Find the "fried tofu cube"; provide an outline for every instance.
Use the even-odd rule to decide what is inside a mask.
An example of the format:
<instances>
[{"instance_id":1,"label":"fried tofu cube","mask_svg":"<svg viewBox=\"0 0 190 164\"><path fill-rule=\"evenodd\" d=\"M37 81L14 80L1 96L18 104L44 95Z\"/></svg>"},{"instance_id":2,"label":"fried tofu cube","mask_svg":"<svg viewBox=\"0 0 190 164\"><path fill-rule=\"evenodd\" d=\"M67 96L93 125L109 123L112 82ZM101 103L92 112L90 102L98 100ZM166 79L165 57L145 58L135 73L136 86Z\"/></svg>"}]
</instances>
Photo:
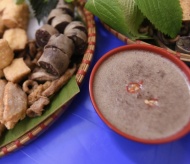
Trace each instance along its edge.
<instances>
[{"instance_id":1,"label":"fried tofu cube","mask_svg":"<svg viewBox=\"0 0 190 164\"><path fill-rule=\"evenodd\" d=\"M17 83L24 79L31 71L30 69L25 63L23 59L24 58L15 58L11 64L12 65L10 65L3 69L4 75L7 80L12 82Z\"/></svg>"},{"instance_id":2,"label":"fried tofu cube","mask_svg":"<svg viewBox=\"0 0 190 164\"><path fill-rule=\"evenodd\" d=\"M16 50L20 50L24 49L27 43L27 39L28 40L26 31L20 28L12 28L14 29L9 29L5 31L3 35L3 39L7 40L7 41L14 52Z\"/></svg>"},{"instance_id":3,"label":"fried tofu cube","mask_svg":"<svg viewBox=\"0 0 190 164\"><path fill-rule=\"evenodd\" d=\"M0 0L0 12L1 12L10 4L15 3L11 0Z\"/></svg>"},{"instance_id":4,"label":"fried tofu cube","mask_svg":"<svg viewBox=\"0 0 190 164\"><path fill-rule=\"evenodd\" d=\"M30 14L28 5L25 3L19 4L19 5L17 4L12 0L11 1L7 0L7 4L4 2L5 3L1 4L5 6L2 13L2 20L4 25L8 28L18 28L18 27L26 30L28 25L29 19L29 14Z\"/></svg>"},{"instance_id":5,"label":"fried tofu cube","mask_svg":"<svg viewBox=\"0 0 190 164\"><path fill-rule=\"evenodd\" d=\"M9 65L12 61L14 57L14 55L13 51L10 47L7 41L3 39L0 39L0 69L2 69Z\"/></svg>"},{"instance_id":6,"label":"fried tofu cube","mask_svg":"<svg viewBox=\"0 0 190 164\"><path fill-rule=\"evenodd\" d=\"M185 21L190 21L190 1L188 0L180 0L180 4L183 12L183 16L182 20Z\"/></svg>"}]
</instances>

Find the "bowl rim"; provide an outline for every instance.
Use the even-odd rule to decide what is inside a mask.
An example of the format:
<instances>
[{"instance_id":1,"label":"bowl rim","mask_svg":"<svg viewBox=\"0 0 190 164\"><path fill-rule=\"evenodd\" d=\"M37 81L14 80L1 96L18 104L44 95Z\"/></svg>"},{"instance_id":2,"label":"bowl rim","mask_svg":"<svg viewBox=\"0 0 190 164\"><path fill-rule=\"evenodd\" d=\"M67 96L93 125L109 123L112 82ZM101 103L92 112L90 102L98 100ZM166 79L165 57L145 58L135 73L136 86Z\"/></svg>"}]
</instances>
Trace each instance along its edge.
<instances>
[{"instance_id":1,"label":"bowl rim","mask_svg":"<svg viewBox=\"0 0 190 164\"><path fill-rule=\"evenodd\" d=\"M172 62L180 68L187 78L187 80L190 86L190 70L188 66L182 61L178 58L169 52L162 48L150 45L134 44L132 45L126 45L118 47L104 54L97 62L94 66L91 73L89 83L89 92L91 101L93 106L95 110L99 116L107 126L117 133L124 137L128 139L142 143L149 144L159 144L171 142L176 140L179 139L187 134L190 130L190 121L178 132L177 133L170 136L159 139L145 139L133 136L129 134L125 133L116 127L106 119L99 109L97 104L93 95L93 84L95 75L100 65L108 58L116 53L124 51L133 50L144 50L152 52L154 52L159 55L165 58L166 58Z\"/></svg>"}]
</instances>

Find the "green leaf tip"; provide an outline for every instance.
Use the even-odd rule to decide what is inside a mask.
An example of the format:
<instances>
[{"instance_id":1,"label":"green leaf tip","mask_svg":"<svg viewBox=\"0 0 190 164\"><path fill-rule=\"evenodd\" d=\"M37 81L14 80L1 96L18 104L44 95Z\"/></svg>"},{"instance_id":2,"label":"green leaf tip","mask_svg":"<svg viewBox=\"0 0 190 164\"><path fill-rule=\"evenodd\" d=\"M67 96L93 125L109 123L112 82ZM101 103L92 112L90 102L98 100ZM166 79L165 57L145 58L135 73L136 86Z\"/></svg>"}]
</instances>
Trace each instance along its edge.
<instances>
[{"instance_id":1,"label":"green leaf tip","mask_svg":"<svg viewBox=\"0 0 190 164\"><path fill-rule=\"evenodd\" d=\"M70 3L76 1L74 0L65 0L65 2Z\"/></svg>"},{"instance_id":2,"label":"green leaf tip","mask_svg":"<svg viewBox=\"0 0 190 164\"><path fill-rule=\"evenodd\" d=\"M127 36L131 39L133 40L141 38L143 39L150 38L146 35L138 33L139 27L145 18L141 11L138 8L134 0L127 0L129 1L124 0L120 0L116 1L116 0L111 1L105 0L106 1L98 0L88 0L85 6L85 8L91 12L98 17L105 23L115 30Z\"/></svg>"},{"instance_id":3,"label":"green leaf tip","mask_svg":"<svg viewBox=\"0 0 190 164\"><path fill-rule=\"evenodd\" d=\"M25 0L14 0L14 1L17 5L21 4L25 2Z\"/></svg>"},{"instance_id":4,"label":"green leaf tip","mask_svg":"<svg viewBox=\"0 0 190 164\"><path fill-rule=\"evenodd\" d=\"M142 12L149 20L155 27L157 29L163 33L170 36L172 38L176 36L180 30L182 23L182 9L181 9L179 0L166 0L168 1L162 0L135 0L139 8Z\"/></svg>"}]
</instances>

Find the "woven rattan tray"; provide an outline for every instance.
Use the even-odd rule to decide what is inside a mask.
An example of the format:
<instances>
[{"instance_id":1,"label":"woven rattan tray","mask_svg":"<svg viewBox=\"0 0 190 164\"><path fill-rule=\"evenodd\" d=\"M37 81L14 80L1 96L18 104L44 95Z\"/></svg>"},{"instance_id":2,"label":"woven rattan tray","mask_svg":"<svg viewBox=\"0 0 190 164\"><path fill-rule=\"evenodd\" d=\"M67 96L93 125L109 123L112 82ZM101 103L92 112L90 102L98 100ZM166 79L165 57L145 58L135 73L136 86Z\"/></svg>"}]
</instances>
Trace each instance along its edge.
<instances>
[{"instance_id":1,"label":"woven rattan tray","mask_svg":"<svg viewBox=\"0 0 190 164\"><path fill-rule=\"evenodd\" d=\"M126 36L120 33L113 29L109 26L106 24L102 22L102 23L106 29L118 38L123 41L127 44L150 44L143 41L138 40L134 41L129 38ZM183 61L186 62L190 62L190 56L189 54L181 53L174 51L163 44L161 41L157 40L158 43L161 48L163 48L169 52L173 54L179 58Z\"/></svg>"},{"instance_id":2,"label":"woven rattan tray","mask_svg":"<svg viewBox=\"0 0 190 164\"><path fill-rule=\"evenodd\" d=\"M78 8L80 8L84 16L85 22L87 26L88 34L88 46L86 51L83 57L82 61L78 70L76 74L76 79L77 83L79 86L80 88L81 83L82 83L86 73L88 71L91 61L93 57L95 47L96 37L96 33L94 17L91 13L84 8L85 0L78 0L77 3ZM71 103L72 99L60 108L54 113L44 121L22 136L2 147L0 147L0 157L1 157L7 154L16 150L22 146L27 144L30 140L31 141L38 136L48 128L62 113L66 110L70 103Z\"/></svg>"}]
</instances>

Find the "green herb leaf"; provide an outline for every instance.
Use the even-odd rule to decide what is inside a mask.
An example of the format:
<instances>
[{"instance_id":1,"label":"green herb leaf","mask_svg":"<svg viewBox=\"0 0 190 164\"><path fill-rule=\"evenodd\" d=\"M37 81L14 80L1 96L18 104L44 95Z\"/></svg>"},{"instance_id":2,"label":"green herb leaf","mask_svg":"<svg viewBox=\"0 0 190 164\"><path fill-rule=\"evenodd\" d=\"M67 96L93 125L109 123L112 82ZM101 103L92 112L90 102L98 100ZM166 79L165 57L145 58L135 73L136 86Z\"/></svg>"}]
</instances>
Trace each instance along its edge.
<instances>
[{"instance_id":1,"label":"green herb leaf","mask_svg":"<svg viewBox=\"0 0 190 164\"><path fill-rule=\"evenodd\" d=\"M142 12L157 29L163 33L170 36L171 38L175 37L180 30L182 23L182 9L181 9L179 0L136 0L135 1Z\"/></svg>"},{"instance_id":2,"label":"green herb leaf","mask_svg":"<svg viewBox=\"0 0 190 164\"><path fill-rule=\"evenodd\" d=\"M20 4L24 3L26 1L24 0L15 0L15 3L19 5Z\"/></svg>"},{"instance_id":3,"label":"green herb leaf","mask_svg":"<svg viewBox=\"0 0 190 164\"><path fill-rule=\"evenodd\" d=\"M49 14L51 10L55 8L58 2L58 0L29 0L30 4L31 4L32 8L34 11L35 16L37 19L39 23L43 18Z\"/></svg>"},{"instance_id":4,"label":"green herb leaf","mask_svg":"<svg viewBox=\"0 0 190 164\"><path fill-rule=\"evenodd\" d=\"M129 1L123 0L103 0L88 0L86 4L85 3L85 8L91 12L98 17L105 23L117 31L131 38L131 39L135 39L134 35L135 36L140 36L140 34L138 32L139 25L141 24L144 19L144 17L143 15L137 7L137 6L134 1L135 0L127 0Z\"/></svg>"},{"instance_id":5,"label":"green herb leaf","mask_svg":"<svg viewBox=\"0 0 190 164\"><path fill-rule=\"evenodd\" d=\"M74 2L74 0L65 0L65 2L69 3Z\"/></svg>"}]
</instances>

